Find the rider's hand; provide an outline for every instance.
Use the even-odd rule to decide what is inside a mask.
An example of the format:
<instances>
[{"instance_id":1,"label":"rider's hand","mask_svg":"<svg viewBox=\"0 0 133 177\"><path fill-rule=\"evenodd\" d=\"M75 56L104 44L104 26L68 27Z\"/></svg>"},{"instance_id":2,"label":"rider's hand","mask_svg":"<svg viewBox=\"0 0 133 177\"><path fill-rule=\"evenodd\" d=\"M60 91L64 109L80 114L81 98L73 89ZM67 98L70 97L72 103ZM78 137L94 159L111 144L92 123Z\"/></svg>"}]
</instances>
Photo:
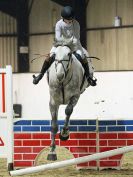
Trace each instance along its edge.
<instances>
[{"instance_id":1,"label":"rider's hand","mask_svg":"<svg viewBox=\"0 0 133 177\"><path fill-rule=\"evenodd\" d=\"M75 46L78 42L79 41L75 38L73 38L73 43Z\"/></svg>"}]
</instances>

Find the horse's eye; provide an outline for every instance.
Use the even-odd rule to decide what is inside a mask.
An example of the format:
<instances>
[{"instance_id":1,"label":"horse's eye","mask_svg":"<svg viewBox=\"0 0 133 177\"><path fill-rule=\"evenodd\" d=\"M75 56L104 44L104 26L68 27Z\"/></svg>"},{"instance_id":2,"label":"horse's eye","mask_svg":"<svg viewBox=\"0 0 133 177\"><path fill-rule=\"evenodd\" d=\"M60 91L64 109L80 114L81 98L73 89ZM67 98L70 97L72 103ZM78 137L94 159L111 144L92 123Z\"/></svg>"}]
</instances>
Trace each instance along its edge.
<instances>
[{"instance_id":1,"label":"horse's eye","mask_svg":"<svg viewBox=\"0 0 133 177\"><path fill-rule=\"evenodd\" d=\"M67 54L69 55L67 56L71 57L72 53L71 52Z\"/></svg>"}]
</instances>

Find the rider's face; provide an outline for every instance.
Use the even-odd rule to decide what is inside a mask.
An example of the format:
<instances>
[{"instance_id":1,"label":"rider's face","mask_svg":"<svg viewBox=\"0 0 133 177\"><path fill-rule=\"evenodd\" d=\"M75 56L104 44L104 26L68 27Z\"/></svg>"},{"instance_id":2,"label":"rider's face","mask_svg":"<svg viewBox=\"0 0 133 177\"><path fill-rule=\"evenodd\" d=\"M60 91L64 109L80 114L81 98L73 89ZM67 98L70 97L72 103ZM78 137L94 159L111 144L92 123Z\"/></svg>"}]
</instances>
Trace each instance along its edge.
<instances>
[{"instance_id":1,"label":"rider's face","mask_svg":"<svg viewBox=\"0 0 133 177\"><path fill-rule=\"evenodd\" d=\"M68 24L71 24L73 20L73 19L70 20L64 19L64 22Z\"/></svg>"}]
</instances>

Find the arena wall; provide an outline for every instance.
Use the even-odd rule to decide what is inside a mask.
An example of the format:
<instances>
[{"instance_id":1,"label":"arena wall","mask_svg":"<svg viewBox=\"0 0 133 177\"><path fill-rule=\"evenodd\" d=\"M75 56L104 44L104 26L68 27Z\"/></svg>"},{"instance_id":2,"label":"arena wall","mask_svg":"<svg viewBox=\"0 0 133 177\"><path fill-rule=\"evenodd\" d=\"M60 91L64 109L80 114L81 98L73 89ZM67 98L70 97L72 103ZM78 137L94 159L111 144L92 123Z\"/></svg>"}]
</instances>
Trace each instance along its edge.
<instances>
[{"instance_id":1,"label":"arena wall","mask_svg":"<svg viewBox=\"0 0 133 177\"><path fill-rule=\"evenodd\" d=\"M132 80L133 76L133 72L129 71L130 72L96 72L95 75L98 81L96 87L91 87L87 88L85 92L81 96L77 104L74 109L71 119L88 119L100 117L111 118L127 118L133 116L133 111L132 107L133 103L133 85ZM22 104L22 118L35 119L51 119L49 108L49 90L46 78L46 76L42 79L38 85L32 85L32 74L13 74L13 100L14 104ZM61 106L59 110L59 119L64 119L65 116L64 111L65 106Z\"/></svg>"}]
</instances>

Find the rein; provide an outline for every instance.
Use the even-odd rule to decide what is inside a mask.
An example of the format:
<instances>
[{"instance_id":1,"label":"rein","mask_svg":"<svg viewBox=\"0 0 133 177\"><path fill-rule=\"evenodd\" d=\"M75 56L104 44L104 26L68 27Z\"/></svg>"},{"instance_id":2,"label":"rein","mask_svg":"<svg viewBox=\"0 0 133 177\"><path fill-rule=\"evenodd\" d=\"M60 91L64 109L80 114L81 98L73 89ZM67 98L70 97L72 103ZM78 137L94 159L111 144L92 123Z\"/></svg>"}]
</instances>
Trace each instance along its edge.
<instances>
[{"instance_id":1,"label":"rein","mask_svg":"<svg viewBox=\"0 0 133 177\"><path fill-rule=\"evenodd\" d=\"M57 66L60 62L61 63L65 74L65 78L66 78L69 70L68 67L70 62L72 62L71 57L72 55L70 53L69 58L69 60L64 60L66 59L60 60L56 59L54 60L58 62L56 63L55 64L55 68L57 72ZM68 62L66 69L65 68L63 62L65 62L63 61Z\"/></svg>"}]
</instances>

